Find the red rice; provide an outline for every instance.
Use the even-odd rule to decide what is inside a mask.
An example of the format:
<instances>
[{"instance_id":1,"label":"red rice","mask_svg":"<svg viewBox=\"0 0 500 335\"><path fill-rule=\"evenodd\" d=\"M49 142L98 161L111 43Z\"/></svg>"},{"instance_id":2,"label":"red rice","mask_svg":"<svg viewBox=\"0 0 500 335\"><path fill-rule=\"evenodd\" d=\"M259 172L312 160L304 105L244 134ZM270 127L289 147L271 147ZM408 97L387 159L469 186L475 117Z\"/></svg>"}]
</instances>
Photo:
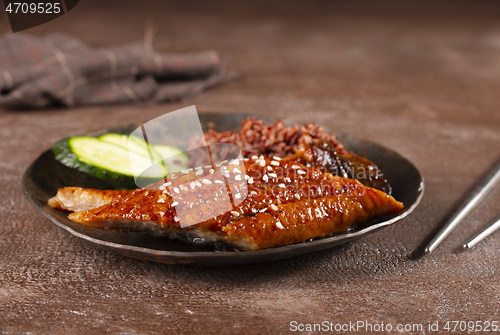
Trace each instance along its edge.
<instances>
[{"instance_id":1,"label":"red rice","mask_svg":"<svg viewBox=\"0 0 500 335\"><path fill-rule=\"evenodd\" d=\"M338 153L342 155L347 153L342 144L336 140L334 136L326 133L321 126L311 123L301 126L294 126L288 127L280 120L270 125L264 125L261 119L257 119L249 116L245 121L242 121L242 128L237 132L230 131L218 132L210 129L205 135L206 144L215 143L227 143L236 144L241 150L244 157L258 156L263 155L269 158L276 156L284 158L294 154L309 143L321 140L328 140L335 146ZM190 148L199 147L202 142L201 138L195 138L190 143Z\"/></svg>"}]
</instances>

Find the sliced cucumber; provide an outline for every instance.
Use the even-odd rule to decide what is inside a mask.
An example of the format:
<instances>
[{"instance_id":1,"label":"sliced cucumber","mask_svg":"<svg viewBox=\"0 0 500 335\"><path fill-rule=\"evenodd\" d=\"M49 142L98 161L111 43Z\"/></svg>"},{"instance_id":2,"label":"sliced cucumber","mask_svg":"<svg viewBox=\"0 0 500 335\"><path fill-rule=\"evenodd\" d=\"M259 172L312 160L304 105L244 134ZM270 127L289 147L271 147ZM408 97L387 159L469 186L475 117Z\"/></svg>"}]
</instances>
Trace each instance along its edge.
<instances>
[{"instance_id":1,"label":"sliced cucumber","mask_svg":"<svg viewBox=\"0 0 500 335\"><path fill-rule=\"evenodd\" d=\"M114 187L130 189L136 188L139 182L143 185L154 182L163 178L166 176L166 172L162 164L153 164L149 157L137 153L117 145L105 142L93 137L85 136L79 136L61 140L54 145L53 149L56 159L67 166L106 180L111 183ZM134 178L134 175L139 177Z\"/></svg>"},{"instance_id":2,"label":"sliced cucumber","mask_svg":"<svg viewBox=\"0 0 500 335\"><path fill-rule=\"evenodd\" d=\"M176 172L188 168L188 162L189 158L187 154L179 148L167 145L153 145L154 150L159 154L164 164L166 169L170 172Z\"/></svg>"},{"instance_id":3,"label":"sliced cucumber","mask_svg":"<svg viewBox=\"0 0 500 335\"><path fill-rule=\"evenodd\" d=\"M159 162L162 160L161 156L157 153L153 147L149 145L142 139L136 136L132 135L129 136L127 135L115 133L107 133L97 138L104 142L110 143L121 147L132 152L148 157L152 157L155 162Z\"/></svg>"}]
</instances>

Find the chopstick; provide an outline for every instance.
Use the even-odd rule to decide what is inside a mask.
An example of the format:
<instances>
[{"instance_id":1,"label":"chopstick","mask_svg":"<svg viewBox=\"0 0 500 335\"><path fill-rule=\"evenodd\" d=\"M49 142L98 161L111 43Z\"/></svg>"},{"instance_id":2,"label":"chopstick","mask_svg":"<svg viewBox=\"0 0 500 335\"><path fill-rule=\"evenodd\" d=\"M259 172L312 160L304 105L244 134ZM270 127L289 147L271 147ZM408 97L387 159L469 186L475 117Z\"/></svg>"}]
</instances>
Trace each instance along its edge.
<instances>
[{"instance_id":1,"label":"chopstick","mask_svg":"<svg viewBox=\"0 0 500 335\"><path fill-rule=\"evenodd\" d=\"M460 206L459 210L455 213L432 240L425 249L425 253L428 254L432 253L435 249L446 237L480 202L500 179L500 162L474 190L464 203ZM476 243L486 236L479 238Z\"/></svg>"},{"instance_id":2,"label":"chopstick","mask_svg":"<svg viewBox=\"0 0 500 335\"><path fill-rule=\"evenodd\" d=\"M467 242L463 245L464 250L465 249L469 249L476 245L479 242L500 228L500 216L494 220Z\"/></svg>"}]
</instances>

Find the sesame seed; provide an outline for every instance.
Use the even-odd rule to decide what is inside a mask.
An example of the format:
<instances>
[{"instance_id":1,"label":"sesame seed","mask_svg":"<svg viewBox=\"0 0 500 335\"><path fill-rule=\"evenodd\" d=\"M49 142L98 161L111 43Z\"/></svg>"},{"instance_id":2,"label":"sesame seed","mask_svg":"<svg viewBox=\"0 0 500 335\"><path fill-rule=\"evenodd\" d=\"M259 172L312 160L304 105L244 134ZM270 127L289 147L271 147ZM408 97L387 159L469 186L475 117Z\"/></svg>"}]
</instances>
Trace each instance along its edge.
<instances>
[{"instance_id":1,"label":"sesame seed","mask_svg":"<svg viewBox=\"0 0 500 335\"><path fill-rule=\"evenodd\" d=\"M263 167L266 165L266 164L265 160L260 160L259 165Z\"/></svg>"},{"instance_id":2,"label":"sesame seed","mask_svg":"<svg viewBox=\"0 0 500 335\"><path fill-rule=\"evenodd\" d=\"M235 180L240 181L241 181L241 175L237 174L239 175L236 175Z\"/></svg>"},{"instance_id":3,"label":"sesame seed","mask_svg":"<svg viewBox=\"0 0 500 335\"><path fill-rule=\"evenodd\" d=\"M230 165L239 165L239 160L237 159L232 160L229 164Z\"/></svg>"},{"instance_id":4,"label":"sesame seed","mask_svg":"<svg viewBox=\"0 0 500 335\"><path fill-rule=\"evenodd\" d=\"M241 172L238 168L234 168L233 171L233 173L240 174L241 174Z\"/></svg>"},{"instance_id":5,"label":"sesame seed","mask_svg":"<svg viewBox=\"0 0 500 335\"><path fill-rule=\"evenodd\" d=\"M228 162L229 161L225 160L219 163L222 165L224 165L228 163Z\"/></svg>"},{"instance_id":6,"label":"sesame seed","mask_svg":"<svg viewBox=\"0 0 500 335\"><path fill-rule=\"evenodd\" d=\"M208 165L203 168L208 169L209 169L213 167L210 165Z\"/></svg>"},{"instance_id":7,"label":"sesame seed","mask_svg":"<svg viewBox=\"0 0 500 335\"><path fill-rule=\"evenodd\" d=\"M203 186L202 185L199 181L195 181L195 184L199 187Z\"/></svg>"},{"instance_id":8,"label":"sesame seed","mask_svg":"<svg viewBox=\"0 0 500 335\"><path fill-rule=\"evenodd\" d=\"M196 171L196 175L200 175L203 174L203 170L201 169L200 169Z\"/></svg>"},{"instance_id":9,"label":"sesame seed","mask_svg":"<svg viewBox=\"0 0 500 335\"><path fill-rule=\"evenodd\" d=\"M257 209L253 208L250 210L254 213L257 213L259 211Z\"/></svg>"},{"instance_id":10,"label":"sesame seed","mask_svg":"<svg viewBox=\"0 0 500 335\"><path fill-rule=\"evenodd\" d=\"M289 177L285 177L285 181L289 183L291 183L291 179Z\"/></svg>"},{"instance_id":11,"label":"sesame seed","mask_svg":"<svg viewBox=\"0 0 500 335\"><path fill-rule=\"evenodd\" d=\"M270 206L273 210L277 211L278 209L278 207L276 205L272 204Z\"/></svg>"},{"instance_id":12,"label":"sesame seed","mask_svg":"<svg viewBox=\"0 0 500 335\"><path fill-rule=\"evenodd\" d=\"M170 182L166 182L168 183L162 184L166 187L167 187L173 184Z\"/></svg>"},{"instance_id":13,"label":"sesame seed","mask_svg":"<svg viewBox=\"0 0 500 335\"><path fill-rule=\"evenodd\" d=\"M251 191L250 194L256 195L259 194L255 191Z\"/></svg>"},{"instance_id":14,"label":"sesame seed","mask_svg":"<svg viewBox=\"0 0 500 335\"><path fill-rule=\"evenodd\" d=\"M224 184L224 182L219 180L215 180L215 183L220 184Z\"/></svg>"},{"instance_id":15,"label":"sesame seed","mask_svg":"<svg viewBox=\"0 0 500 335\"><path fill-rule=\"evenodd\" d=\"M271 165L278 166L281 164L277 161L271 161Z\"/></svg>"},{"instance_id":16,"label":"sesame seed","mask_svg":"<svg viewBox=\"0 0 500 335\"><path fill-rule=\"evenodd\" d=\"M272 177L277 178L277 174L275 173L269 173L268 175Z\"/></svg>"},{"instance_id":17,"label":"sesame seed","mask_svg":"<svg viewBox=\"0 0 500 335\"><path fill-rule=\"evenodd\" d=\"M209 172L211 174L212 174L216 171L214 169L210 169Z\"/></svg>"},{"instance_id":18,"label":"sesame seed","mask_svg":"<svg viewBox=\"0 0 500 335\"><path fill-rule=\"evenodd\" d=\"M260 155L259 159L262 160L264 160L264 158L265 160L264 155Z\"/></svg>"},{"instance_id":19,"label":"sesame seed","mask_svg":"<svg viewBox=\"0 0 500 335\"><path fill-rule=\"evenodd\" d=\"M242 159L246 162L250 160L247 158Z\"/></svg>"},{"instance_id":20,"label":"sesame seed","mask_svg":"<svg viewBox=\"0 0 500 335\"><path fill-rule=\"evenodd\" d=\"M281 158L276 156L273 156L273 159L279 161L281 160Z\"/></svg>"},{"instance_id":21,"label":"sesame seed","mask_svg":"<svg viewBox=\"0 0 500 335\"><path fill-rule=\"evenodd\" d=\"M285 184L281 183L278 185L278 186L282 188L286 188Z\"/></svg>"},{"instance_id":22,"label":"sesame seed","mask_svg":"<svg viewBox=\"0 0 500 335\"><path fill-rule=\"evenodd\" d=\"M180 204L176 201L175 200L172 204L173 207L174 205L174 207Z\"/></svg>"},{"instance_id":23,"label":"sesame seed","mask_svg":"<svg viewBox=\"0 0 500 335\"><path fill-rule=\"evenodd\" d=\"M196 183L195 182L191 182L190 185L191 189L195 189L196 187Z\"/></svg>"},{"instance_id":24,"label":"sesame seed","mask_svg":"<svg viewBox=\"0 0 500 335\"><path fill-rule=\"evenodd\" d=\"M157 202L160 203L165 203L165 200L160 198L160 200L159 198Z\"/></svg>"},{"instance_id":25,"label":"sesame seed","mask_svg":"<svg viewBox=\"0 0 500 335\"><path fill-rule=\"evenodd\" d=\"M253 177L251 177L248 179L248 183L250 184L253 184L254 182Z\"/></svg>"},{"instance_id":26,"label":"sesame seed","mask_svg":"<svg viewBox=\"0 0 500 335\"><path fill-rule=\"evenodd\" d=\"M211 181L207 179L203 179L203 183L209 185L207 184L212 184L212 182Z\"/></svg>"},{"instance_id":27,"label":"sesame seed","mask_svg":"<svg viewBox=\"0 0 500 335\"><path fill-rule=\"evenodd\" d=\"M182 185L180 185L180 189L184 191L188 191L189 190L186 186Z\"/></svg>"},{"instance_id":28,"label":"sesame seed","mask_svg":"<svg viewBox=\"0 0 500 335\"><path fill-rule=\"evenodd\" d=\"M179 189L176 187L174 187L174 191L177 193L180 193Z\"/></svg>"},{"instance_id":29,"label":"sesame seed","mask_svg":"<svg viewBox=\"0 0 500 335\"><path fill-rule=\"evenodd\" d=\"M298 194L294 194L294 197L299 200L300 200L300 195Z\"/></svg>"},{"instance_id":30,"label":"sesame seed","mask_svg":"<svg viewBox=\"0 0 500 335\"><path fill-rule=\"evenodd\" d=\"M179 217L175 216L174 219L174 221L179 222L180 221Z\"/></svg>"},{"instance_id":31,"label":"sesame seed","mask_svg":"<svg viewBox=\"0 0 500 335\"><path fill-rule=\"evenodd\" d=\"M247 175L244 175L244 177L247 181L248 180L251 178Z\"/></svg>"},{"instance_id":32,"label":"sesame seed","mask_svg":"<svg viewBox=\"0 0 500 335\"><path fill-rule=\"evenodd\" d=\"M300 169L300 166L296 165L294 165L293 164L292 169Z\"/></svg>"},{"instance_id":33,"label":"sesame seed","mask_svg":"<svg viewBox=\"0 0 500 335\"><path fill-rule=\"evenodd\" d=\"M273 171L273 170L272 166L267 166L267 170L269 171Z\"/></svg>"},{"instance_id":34,"label":"sesame seed","mask_svg":"<svg viewBox=\"0 0 500 335\"><path fill-rule=\"evenodd\" d=\"M258 156L254 156L256 155L252 156L253 161L254 160L257 160L258 158Z\"/></svg>"},{"instance_id":35,"label":"sesame seed","mask_svg":"<svg viewBox=\"0 0 500 335\"><path fill-rule=\"evenodd\" d=\"M241 194L239 193L238 192L235 196L236 199L240 199L241 198Z\"/></svg>"},{"instance_id":36,"label":"sesame seed","mask_svg":"<svg viewBox=\"0 0 500 335\"><path fill-rule=\"evenodd\" d=\"M236 211L231 211L231 214L236 217L240 216L240 213Z\"/></svg>"},{"instance_id":37,"label":"sesame seed","mask_svg":"<svg viewBox=\"0 0 500 335\"><path fill-rule=\"evenodd\" d=\"M306 172L302 170L298 170L297 173L300 175L306 174Z\"/></svg>"},{"instance_id":38,"label":"sesame seed","mask_svg":"<svg viewBox=\"0 0 500 335\"><path fill-rule=\"evenodd\" d=\"M279 229L285 229L285 227L280 223L282 222L278 221L277 220L276 225Z\"/></svg>"},{"instance_id":39,"label":"sesame seed","mask_svg":"<svg viewBox=\"0 0 500 335\"><path fill-rule=\"evenodd\" d=\"M268 208L265 208L259 211L262 213L265 212L267 209Z\"/></svg>"},{"instance_id":40,"label":"sesame seed","mask_svg":"<svg viewBox=\"0 0 500 335\"><path fill-rule=\"evenodd\" d=\"M162 184L159 188L159 190L163 190L162 191L166 189L167 188L163 185Z\"/></svg>"},{"instance_id":41,"label":"sesame seed","mask_svg":"<svg viewBox=\"0 0 500 335\"><path fill-rule=\"evenodd\" d=\"M269 180L268 176L266 175L265 174L262 178L263 181L266 182Z\"/></svg>"},{"instance_id":42,"label":"sesame seed","mask_svg":"<svg viewBox=\"0 0 500 335\"><path fill-rule=\"evenodd\" d=\"M190 170L182 170L180 171L184 174L188 174Z\"/></svg>"}]
</instances>

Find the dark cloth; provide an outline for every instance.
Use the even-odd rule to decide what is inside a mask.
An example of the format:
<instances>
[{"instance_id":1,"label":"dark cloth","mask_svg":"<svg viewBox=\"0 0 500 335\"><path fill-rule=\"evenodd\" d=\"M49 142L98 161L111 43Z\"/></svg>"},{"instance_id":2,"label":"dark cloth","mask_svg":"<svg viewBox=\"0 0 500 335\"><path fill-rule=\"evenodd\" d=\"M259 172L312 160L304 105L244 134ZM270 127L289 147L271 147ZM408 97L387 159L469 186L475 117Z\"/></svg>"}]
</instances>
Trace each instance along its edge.
<instances>
[{"instance_id":1,"label":"dark cloth","mask_svg":"<svg viewBox=\"0 0 500 335\"><path fill-rule=\"evenodd\" d=\"M159 102L174 101L200 92L232 78L233 74L226 72L220 56L216 51L182 54L162 54L156 53L144 43L140 43L100 49L93 49L81 41L68 35L58 33L39 37L22 34L8 34L0 38L0 105L15 109L38 108L54 105L73 106L96 104L109 104L131 102Z\"/></svg>"}]
</instances>

